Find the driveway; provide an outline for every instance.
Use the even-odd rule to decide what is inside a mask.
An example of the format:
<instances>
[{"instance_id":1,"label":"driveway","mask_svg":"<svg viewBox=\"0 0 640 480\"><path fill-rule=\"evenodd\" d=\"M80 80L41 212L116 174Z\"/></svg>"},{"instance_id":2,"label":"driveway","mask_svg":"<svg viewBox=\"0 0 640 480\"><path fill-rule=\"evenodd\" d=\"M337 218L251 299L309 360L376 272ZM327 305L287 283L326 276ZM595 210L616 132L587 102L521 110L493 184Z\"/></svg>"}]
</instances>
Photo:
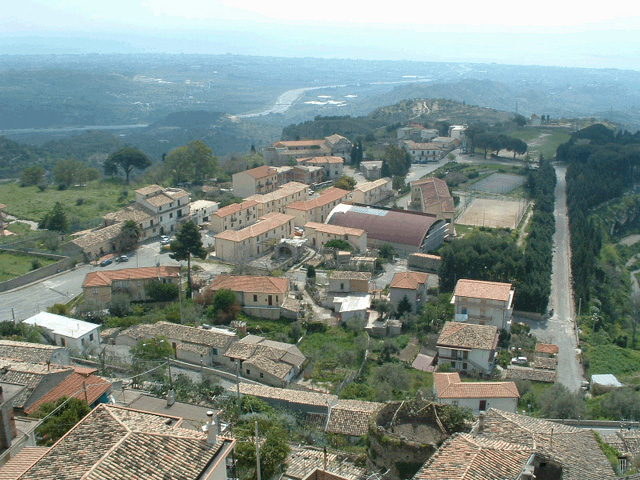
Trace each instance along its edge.
<instances>
[{"instance_id":1,"label":"driveway","mask_svg":"<svg viewBox=\"0 0 640 480\"><path fill-rule=\"evenodd\" d=\"M140 267L151 267L157 264L166 265L180 265L177 261L171 259L168 253L160 253L160 245L158 240L141 245L136 252L129 253L129 262L121 264L113 263L106 267L82 264L75 269L64 272L20 288L0 294L0 321L6 321L14 319L23 320L57 303L66 303L82 292L82 284L87 273L94 271L106 271ZM217 274L231 270L231 266L207 261L192 261L192 265L200 265L203 270L211 274Z\"/></svg>"},{"instance_id":2,"label":"driveway","mask_svg":"<svg viewBox=\"0 0 640 480\"><path fill-rule=\"evenodd\" d=\"M556 166L557 185L555 192L555 207L554 214L556 225L554 236L553 266L551 292L549 304L549 310L553 309L554 313L547 322L539 322L531 321L527 322L532 328L532 333L542 342L555 344L559 347L557 377L557 382L561 383L573 391L578 391L583 377L582 367L578 359L573 295L571 279L571 265L570 238L568 222L566 196L566 166Z\"/></svg>"}]
</instances>

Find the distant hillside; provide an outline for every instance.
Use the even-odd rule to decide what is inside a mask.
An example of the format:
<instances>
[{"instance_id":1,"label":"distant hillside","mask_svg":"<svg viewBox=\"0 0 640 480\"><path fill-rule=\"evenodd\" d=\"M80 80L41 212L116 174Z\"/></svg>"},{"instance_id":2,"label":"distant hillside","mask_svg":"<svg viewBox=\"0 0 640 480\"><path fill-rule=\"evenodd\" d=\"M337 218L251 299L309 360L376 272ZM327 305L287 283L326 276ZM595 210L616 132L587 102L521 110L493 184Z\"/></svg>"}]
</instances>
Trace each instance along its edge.
<instances>
[{"instance_id":1,"label":"distant hillside","mask_svg":"<svg viewBox=\"0 0 640 480\"><path fill-rule=\"evenodd\" d=\"M451 124L469 124L483 122L489 124L494 124L509 121L514 115L506 112L444 99L414 99L400 101L392 105L378 108L365 116L353 117L348 116L338 117L317 117L311 121L289 126L284 129L282 135L282 140L293 140L297 138L322 138L333 133L337 133L353 140L358 137L365 138L374 134L380 128L394 129L413 121L425 124L435 125L437 121L445 121Z\"/></svg>"},{"instance_id":2,"label":"distant hillside","mask_svg":"<svg viewBox=\"0 0 640 480\"><path fill-rule=\"evenodd\" d=\"M19 144L4 137L0 137L0 178L9 178L17 176L22 169L31 164L40 163L38 156L25 146Z\"/></svg>"},{"instance_id":3,"label":"distant hillside","mask_svg":"<svg viewBox=\"0 0 640 480\"><path fill-rule=\"evenodd\" d=\"M102 161L109 155L125 145L123 141L116 136L112 134L100 131L88 131L68 138L50 141L39 147L35 147L32 149L42 156L55 160L61 158L72 158L93 164L97 161Z\"/></svg>"}]
</instances>

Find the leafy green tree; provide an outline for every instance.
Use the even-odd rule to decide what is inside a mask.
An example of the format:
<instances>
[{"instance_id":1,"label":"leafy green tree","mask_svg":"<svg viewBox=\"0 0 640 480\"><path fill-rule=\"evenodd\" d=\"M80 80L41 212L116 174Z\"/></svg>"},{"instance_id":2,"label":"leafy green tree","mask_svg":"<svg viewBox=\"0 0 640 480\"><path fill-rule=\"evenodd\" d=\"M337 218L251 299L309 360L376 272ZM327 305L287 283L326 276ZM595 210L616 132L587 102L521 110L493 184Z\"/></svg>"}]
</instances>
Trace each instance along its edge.
<instances>
[{"instance_id":1,"label":"leafy green tree","mask_svg":"<svg viewBox=\"0 0 640 480\"><path fill-rule=\"evenodd\" d=\"M44 177L44 169L40 166L35 165L26 168L21 172L20 177L20 181L23 187L24 186L38 185Z\"/></svg>"},{"instance_id":2,"label":"leafy green tree","mask_svg":"<svg viewBox=\"0 0 640 480\"><path fill-rule=\"evenodd\" d=\"M122 226L119 238L120 238L120 249L123 251L127 251L132 249L138 245L142 232L140 227L138 223L133 220L128 220Z\"/></svg>"},{"instance_id":3,"label":"leafy green tree","mask_svg":"<svg viewBox=\"0 0 640 480\"><path fill-rule=\"evenodd\" d=\"M335 185L336 188L340 188L344 190L353 190L357 184L356 180L352 177L346 176L343 175L336 180Z\"/></svg>"},{"instance_id":4,"label":"leafy green tree","mask_svg":"<svg viewBox=\"0 0 640 480\"><path fill-rule=\"evenodd\" d=\"M44 446L51 446L74 426L91 411L86 401L75 398L71 398L60 410L46 420L37 430L37 435L39 438L38 444ZM63 397L54 402L49 402L42 404L38 410L33 416L37 418L44 418L65 402L68 397Z\"/></svg>"},{"instance_id":5,"label":"leafy green tree","mask_svg":"<svg viewBox=\"0 0 640 480\"><path fill-rule=\"evenodd\" d=\"M171 252L170 257L176 260L187 260L188 292L188 296L191 297L192 293L191 268L191 257L194 256L202 259L206 258L207 253L203 246L201 235L197 227L193 221L187 221L176 234L176 239L170 243Z\"/></svg>"},{"instance_id":6,"label":"leafy green tree","mask_svg":"<svg viewBox=\"0 0 640 480\"><path fill-rule=\"evenodd\" d=\"M258 419L261 441L260 448L261 478L271 478L283 470L283 466L290 451L288 443L289 433L277 421L269 419ZM239 440L235 450L238 461L238 466L240 470L248 473L245 478L256 478L256 450L254 440L254 421L245 421L236 427L236 436Z\"/></svg>"},{"instance_id":7,"label":"leafy green tree","mask_svg":"<svg viewBox=\"0 0 640 480\"><path fill-rule=\"evenodd\" d=\"M584 415L585 405L579 393L570 392L564 384L556 383L541 396L538 402L542 416L546 418L554 418L558 419L577 418Z\"/></svg>"},{"instance_id":8,"label":"leafy green tree","mask_svg":"<svg viewBox=\"0 0 640 480\"><path fill-rule=\"evenodd\" d=\"M407 313L411 313L413 310L411 303L407 296L408 295L404 295L398 304L398 305L396 309L398 318L399 317L400 317Z\"/></svg>"},{"instance_id":9,"label":"leafy green tree","mask_svg":"<svg viewBox=\"0 0 640 480\"><path fill-rule=\"evenodd\" d=\"M354 382L346 386L340 393L340 398L370 401L375 401L375 389L371 386L367 384Z\"/></svg>"},{"instance_id":10,"label":"leafy green tree","mask_svg":"<svg viewBox=\"0 0 640 480\"><path fill-rule=\"evenodd\" d=\"M517 125L521 127L527 124L527 120L526 119L523 115L517 114L514 118L513 120Z\"/></svg>"},{"instance_id":11,"label":"leafy green tree","mask_svg":"<svg viewBox=\"0 0 640 480\"><path fill-rule=\"evenodd\" d=\"M188 181L193 170L192 152L187 145L183 145L172 150L165 156L163 165L166 173L171 177L173 184L179 184Z\"/></svg>"},{"instance_id":12,"label":"leafy green tree","mask_svg":"<svg viewBox=\"0 0 640 480\"><path fill-rule=\"evenodd\" d=\"M390 259L397 254L394 247L390 244L382 244L378 249L379 256L386 259Z\"/></svg>"},{"instance_id":13,"label":"leafy green tree","mask_svg":"<svg viewBox=\"0 0 640 480\"><path fill-rule=\"evenodd\" d=\"M142 339L137 342L136 346L131 349L131 351L134 361L161 361L165 359L175 357L175 351L171 344L165 336L158 336L146 339Z\"/></svg>"},{"instance_id":14,"label":"leafy green tree","mask_svg":"<svg viewBox=\"0 0 640 480\"><path fill-rule=\"evenodd\" d=\"M383 344L380 353L380 358L383 363L391 362L391 356L398 354L400 350L396 344L392 340L386 339Z\"/></svg>"},{"instance_id":15,"label":"leafy green tree","mask_svg":"<svg viewBox=\"0 0 640 480\"><path fill-rule=\"evenodd\" d=\"M64 316L68 315L69 311L69 309L67 305L58 303L55 303L55 304L47 308L47 312L58 315Z\"/></svg>"},{"instance_id":16,"label":"leafy green tree","mask_svg":"<svg viewBox=\"0 0 640 480\"><path fill-rule=\"evenodd\" d=\"M178 285L171 283L164 283L159 281L149 282L145 288L146 292L151 299L156 302L165 302L172 301L178 298L179 292Z\"/></svg>"},{"instance_id":17,"label":"leafy green tree","mask_svg":"<svg viewBox=\"0 0 640 480\"><path fill-rule=\"evenodd\" d=\"M334 239L325 243L325 248L333 248L339 250L343 250L350 251L352 248L351 244L348 241L340 239Z\"/></svg>"},{"instance_id":18,"label":"leafy green tree","mask_svg":"<svg viewBox=\"0 0 640 480\"><path fill-rule=\"evenodd\" d=\"M315 279L316 277L316 270L314 266L313 265L309 265L307 269L306 278L309 279Z\"/></svg>"},{"instance_id":19,"label":"leafy green tree","mask_svg":"<svg viewBox=\"0 0 640 480\"><path fill-rule=\"evenodd\" d=\"M69 229L69 223L64 205L60 202L56 202L54 206L38 224L38 228L45 229L62 233L66 233Z\"/></svg>"},{"instance_id":20,"label":"leafy green tree","mask_svg":"<svg viewBox=\"0 0 640 480\"><path fill-rule=\"evenodd\" d=\"M214 175L218 169L218 162L212 151L205 143L200 140L194 140L188 144L192 156L193 170L193 178L195 182L200 182Z\"/></svg>"},{"instance_id":21,"label":"leafy green tree","mask_svg":"<svg viewBox=\"0 0 640 480\"><path fill-rule=\"evenodd\" d=\"M116 294L111 297L111 299L107 305L110 315L116 317L125 317L132 312L131 302L129 296L125 294Z\"/></svg>"},{"instance_id":22,"label":"leafy green tree","mask_svg":"<svg viewBox=\"0 0 640 480\"><path fill-rule=\"evenodd\" d=\"M114 169L116 170L121 169L124 173L126 178L125 183L129 184L130 175L134 169L141 171L151 166L151 161L145 153L133 147L124 147L108 157L104 165L104 170L106 175L113 175Z\"/></svg>"},{"instance_id":23,"label":"leafy green tree","mask_svg":"<svg viewBox=\"0 0 640 480\"><path fill-rule=\"evenodd\" d=\"M240 308L235 292L229 289L224 289L224 288L217 291L213 299L212 307L217 318L225 323L227 323L234 319Z\"/></svg>"},{"instance_id":24,"label":"leafy green tree","mask_svg":"<svg viewBox=\"0 0 640 480\"><path fill-rule=\"evenodd\" d=\"M385 160L382 161L381 173L381 177L383 178L387 178L392 177L391 168L390 170L389 163Z\"/></svg>"},{"instance_id":25,"label":"leafy green tree","mask_svg":"<svg viewBox=\"0 0 640 480\"><path fill-rule=\"evenodd\" d=\"M402 148L393 145L389 145L385 150L383 158L387 161L389 169L389 173L394 176L406 176L411 166L411 158L407 151ZM385 177L384 172L381 172Z\"/></svg>"},{"instance_id":26,"label":"leafy green tree","mask_svg":"<svg viewBox=\"0 0 640 480\"><path fill-rule=\"evenodd\" d=\"M77 183L84 183L87 179L86 166L81 162L74 159L59 159L56 163L53 169L53 177L56 183L63 185L67 187Z\"/></svg>"}]
</instances>

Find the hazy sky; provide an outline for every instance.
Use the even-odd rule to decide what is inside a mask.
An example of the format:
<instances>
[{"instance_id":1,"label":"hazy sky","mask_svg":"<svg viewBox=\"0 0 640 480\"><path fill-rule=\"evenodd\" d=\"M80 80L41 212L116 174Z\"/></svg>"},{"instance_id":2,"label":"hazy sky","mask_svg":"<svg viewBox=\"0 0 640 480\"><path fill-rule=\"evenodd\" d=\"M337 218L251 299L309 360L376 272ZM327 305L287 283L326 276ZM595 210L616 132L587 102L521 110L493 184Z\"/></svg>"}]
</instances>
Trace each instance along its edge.
<instances>
[{"instance_id":1,"label":"hazy sky","mask_svg":"<svg viewBox=\"0 0 640 480\"><path fill-rule=\"evenodd\" d=\"M573 2L544 0L533 2L459 0L451 2L435 1L381 2L379 7L373 2L326 0L317 3L286 0L107 0L23 0L4 3L0 20L0 53L105 52L233 53L241 54L451 61L466 61L624 68L640 69L640 17L629 8L630 3L614 0L595 8Z\"/></svg>"}]
</instances>

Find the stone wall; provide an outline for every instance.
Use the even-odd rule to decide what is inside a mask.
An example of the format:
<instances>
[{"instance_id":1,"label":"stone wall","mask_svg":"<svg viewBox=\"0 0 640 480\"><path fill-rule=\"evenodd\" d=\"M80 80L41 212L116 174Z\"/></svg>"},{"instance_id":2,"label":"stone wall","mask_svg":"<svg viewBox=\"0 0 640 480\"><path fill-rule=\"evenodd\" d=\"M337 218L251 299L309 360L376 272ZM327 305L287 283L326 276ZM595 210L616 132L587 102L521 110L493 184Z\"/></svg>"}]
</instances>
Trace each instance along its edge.
<instances>
[{"instance_id":1,"label":"stone wall","mask_svg":"<svg viewBox=\"0 0 640 480\"><path fill-rule=\"evenodd\" d=\"M52 259L59 259L54 263L27 273L19 277L8 280L0 283L0 293L20 287L34 282L71 268L76 264L77 260L74 258L51 254L47 254L35 252L26 252L18 250L2 248L0 250L16 254L21 254L30 256L34 256Z\"/></svg>"}]
</instances>

